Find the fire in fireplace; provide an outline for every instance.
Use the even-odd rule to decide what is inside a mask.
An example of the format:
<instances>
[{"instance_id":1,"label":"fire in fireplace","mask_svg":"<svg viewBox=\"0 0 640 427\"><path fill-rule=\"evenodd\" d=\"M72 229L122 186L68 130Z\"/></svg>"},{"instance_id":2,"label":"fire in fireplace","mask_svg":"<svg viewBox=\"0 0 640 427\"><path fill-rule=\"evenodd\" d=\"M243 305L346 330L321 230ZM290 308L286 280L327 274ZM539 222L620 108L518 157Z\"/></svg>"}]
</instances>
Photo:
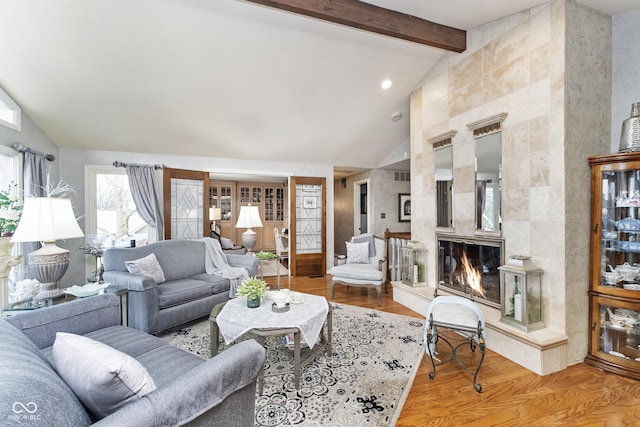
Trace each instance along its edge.
<instances>
[{"instance_id":1,"label":"fire in fireplace","mask_svg":"<svg viewBox=\"0 0 640 427\"><path fill-rule=\"evenodd\" d=\"M500 307L500 273L498 267L504 264L504 240L483 238L472 238L449 235L438 235L438 257L437 261L438 275L438 289L443 289L449 292L469 298L477 302L498 308Z\"/></svg>"}]
</instances>

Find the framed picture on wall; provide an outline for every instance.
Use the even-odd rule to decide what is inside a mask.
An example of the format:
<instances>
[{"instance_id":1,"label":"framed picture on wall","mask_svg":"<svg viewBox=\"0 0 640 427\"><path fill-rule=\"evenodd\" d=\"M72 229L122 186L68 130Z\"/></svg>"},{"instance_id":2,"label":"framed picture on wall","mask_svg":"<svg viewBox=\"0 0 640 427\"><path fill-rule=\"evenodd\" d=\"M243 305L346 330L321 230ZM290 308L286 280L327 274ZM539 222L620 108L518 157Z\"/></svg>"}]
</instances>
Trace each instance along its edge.
<instances>
[{"instance_id":1,"label":"framed picture on wall","mask_svg":"<svg viewBox=\"0 0 640 427\"><path fill-rule=\"evenodd\" d=\"M400 193L398 200L398 222L409 222L411 219L411 198L410 194L404 193Z\"/></svg>"}]
</instances>

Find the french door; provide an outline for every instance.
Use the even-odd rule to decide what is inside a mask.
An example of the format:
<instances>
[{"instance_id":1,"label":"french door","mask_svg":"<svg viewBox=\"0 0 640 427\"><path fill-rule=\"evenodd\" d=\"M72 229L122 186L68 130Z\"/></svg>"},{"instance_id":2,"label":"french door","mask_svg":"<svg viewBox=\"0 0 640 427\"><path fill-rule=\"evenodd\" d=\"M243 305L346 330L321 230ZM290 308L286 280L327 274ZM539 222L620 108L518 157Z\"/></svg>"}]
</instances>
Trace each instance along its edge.
<instances>
[{"instance_id":1,"label":"french door","mask_svg":"<svg viewBox=\"0 0 640 427\"><path fill-rule=\"evenodd\" d=\"M326 271L326 182L325 178L311 177L294 177L290 177L291 216L289 238L289 245L291 272L292 276L307 276L324 275Z\"/></svg>"},{"instance_id":2,"label":"french door","mask_svg":"<svg viewBox=\"0 0 640 427\"><path fill-rule=\"evenodd\" d=\"M164 239L196 239L210 235L209 209L209 173L207 172L180 169L164 168L163 176L164 216L165 220Z\"/></svg>"}]
</instances>

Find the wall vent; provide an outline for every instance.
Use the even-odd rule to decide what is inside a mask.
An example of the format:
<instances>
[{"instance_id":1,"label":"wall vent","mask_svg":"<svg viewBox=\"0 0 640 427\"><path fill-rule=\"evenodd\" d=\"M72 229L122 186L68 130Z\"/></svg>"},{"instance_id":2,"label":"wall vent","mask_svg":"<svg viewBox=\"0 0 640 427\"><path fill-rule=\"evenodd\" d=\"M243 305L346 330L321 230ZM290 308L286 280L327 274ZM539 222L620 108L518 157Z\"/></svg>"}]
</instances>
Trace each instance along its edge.
<instances>
[{"instance_id":1,"label":"wall vent","mask_svg":"<svg viewBox=\"0 0 640 427\"><path fill-rule=\"evenodd\" d=\"M395 171L394 174L394 181L399 182L410 182L410 172L402 171Z\"/></svg>"}]
</instances>

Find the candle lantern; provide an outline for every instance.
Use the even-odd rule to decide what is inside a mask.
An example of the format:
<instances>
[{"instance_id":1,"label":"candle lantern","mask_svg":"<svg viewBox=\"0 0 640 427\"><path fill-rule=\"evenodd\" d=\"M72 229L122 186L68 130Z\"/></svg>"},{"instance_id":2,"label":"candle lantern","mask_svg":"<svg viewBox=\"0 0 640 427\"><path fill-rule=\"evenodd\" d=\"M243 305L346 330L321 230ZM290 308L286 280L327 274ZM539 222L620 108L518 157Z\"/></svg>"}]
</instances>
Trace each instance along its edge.
<instances>
[{"instance_id":1,"label":"candle lantern","mask_svg":"<svg viewBox=\"0 0 640 427\"><path fill-rule=\"evenodd\" d=\"M544 327L542 316L542 291L541 282L542 270L534 266L529 256L515 255L510 257L506 264L500 267L501 309L501 321L510 324L528 332Z\"/></svg>"},{"instance_id":2,"label":"candle lantern","mask_svg":"<svg viewBox=\"0 0 640 427\"><path fill-rule=\"evenodd\" d=\"M425 284L426 248L422 243L415 241L409 241L405 246L401 248L401 279L404 283L412 286L416 286L419 284Z\"/></svg>"}]
</instances>

